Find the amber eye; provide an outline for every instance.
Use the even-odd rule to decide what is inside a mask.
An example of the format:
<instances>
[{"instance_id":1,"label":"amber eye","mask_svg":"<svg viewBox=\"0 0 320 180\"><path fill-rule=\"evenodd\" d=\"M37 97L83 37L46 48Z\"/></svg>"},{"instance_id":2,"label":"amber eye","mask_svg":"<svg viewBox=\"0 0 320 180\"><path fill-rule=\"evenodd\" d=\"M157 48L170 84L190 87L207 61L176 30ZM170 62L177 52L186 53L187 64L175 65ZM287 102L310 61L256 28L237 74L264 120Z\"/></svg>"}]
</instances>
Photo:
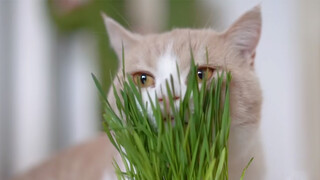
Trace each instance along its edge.
<instances>
[{"instance_id":1,"label":"amber eye","mask_svg":"<svg viewBox=\"0 0 320 180\"><path fill-rule=\"evenodd\" d=\"M212 77L214 70L213 68L207 67L199 67L197 71L197 78L199 83L203 82L201 81L204 80L206 78L208 80Z\"/></svg>"},{"instance_id":2,"label":"amber eye","mask_svg":"<svg viewBox=\"0 0 320 180\"><path fill-rule=\"evenodd\" d=\"M137 72L139 73L134 73L133 75L133 79L136 85L141 86L139 87L144 88L149 87L154 85L154 79L150 74L141 72Z\"/></svg>"}]
</instances>

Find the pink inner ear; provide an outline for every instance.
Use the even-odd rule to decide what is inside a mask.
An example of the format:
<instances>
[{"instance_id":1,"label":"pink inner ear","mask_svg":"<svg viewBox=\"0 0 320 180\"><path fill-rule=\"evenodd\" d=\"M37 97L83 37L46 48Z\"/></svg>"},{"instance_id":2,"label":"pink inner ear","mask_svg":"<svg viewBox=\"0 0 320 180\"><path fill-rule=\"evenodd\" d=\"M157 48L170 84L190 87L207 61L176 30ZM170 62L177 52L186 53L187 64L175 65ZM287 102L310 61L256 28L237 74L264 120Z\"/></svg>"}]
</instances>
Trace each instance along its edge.
<instances>
[{"instance_id":1,"label":"pink inner ear","mask_svg":"<svg viewBox=\"0 0 320 180\"><path fill-rule=\"evenodd\" d=\"M228 29L227 34L228 37L232 46L240 51L240 53L246 57L247 58L253 59L255 58L255 54L254 52L260 38L261 30L261 15L260 8L256 7L251 10L247 12L243 15Z\"/></svg>"},{"instance_id":2,"label":"pink inner ear","mask_svg":"<svg viewBox=\"0 0 320 180\"><path fill-rule=\"evenodd\" d=\"M256 53L255 51L251 56L252 62L251 60L250 66L254 66L255 59Z\"/></svg>"},{"instance_id":3,"label":"pink inner ear","mask_svg":"<svg viewBox=\"0 0 320 180\"><path fill-rule=\"evenodd\" d=\"M256 53L255 51L251 56L252 59L255 59Z\"/></svg>"}]
</instances>

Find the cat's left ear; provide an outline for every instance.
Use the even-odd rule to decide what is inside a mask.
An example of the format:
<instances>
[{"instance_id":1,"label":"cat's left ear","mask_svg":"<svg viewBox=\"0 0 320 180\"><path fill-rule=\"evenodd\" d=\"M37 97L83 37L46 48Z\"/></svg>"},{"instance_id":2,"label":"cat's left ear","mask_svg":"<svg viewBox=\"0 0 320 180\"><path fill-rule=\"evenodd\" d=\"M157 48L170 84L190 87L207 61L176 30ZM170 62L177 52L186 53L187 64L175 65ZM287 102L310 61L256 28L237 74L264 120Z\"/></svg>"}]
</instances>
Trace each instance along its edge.
<instances>
[{"instance_id":1,"label":"cat's left ear","mask_svg":"<svg viewBox=\"0 0 320 180\"><path fill-rule=\"evenodd\" d=\"M122 59L122 48L124 48L124 51L127 51L137 43L141 37L140 35L133 33L127 30L118 23L103 13L101 13L103 19L106 27L107 32L109 37L110 43L112 47L116 53L120 62Z\"/></svg>"},{"instance_id":2,"label":"cat's left ear","mask_svg":"<svg viewBox=\"0 0 320 180\"><path fill-rule=\"evenodd\" d=\"M229 29L224 34L232 47L233 48L240 53L240 55L244 56L245 59L249 59L250 60L249 64L253 66L254 62L255 54L256 47L259 41L261 32L261 10L260 5L258 5L241 16L237 21L233 23Z\"/></svg>"}]
</instances>

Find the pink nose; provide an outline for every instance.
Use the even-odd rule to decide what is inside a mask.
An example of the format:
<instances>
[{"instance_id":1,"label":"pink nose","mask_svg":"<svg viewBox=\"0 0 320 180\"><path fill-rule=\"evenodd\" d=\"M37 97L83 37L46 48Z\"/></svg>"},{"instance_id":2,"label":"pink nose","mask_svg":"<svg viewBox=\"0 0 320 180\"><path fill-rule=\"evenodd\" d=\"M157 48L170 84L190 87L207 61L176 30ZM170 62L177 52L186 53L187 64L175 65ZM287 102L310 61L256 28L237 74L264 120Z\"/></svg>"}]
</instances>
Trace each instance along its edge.
<instances>
[{"instance_id":1,"label":"pink nose","mask_svg":"<svg viewBox=\"0 0 320 180\"><path fill-rule=\"evenodd\" d=\"M158 100L161 104L162 102L165 108L167 109L164 110L163 108L162 113L164 113L166 112L170 114L170 110L171 112L170 107L170 103L168 97L161 97L163 98L158 98ZM173 99L175 101L180 99L180 97L176 96L174 96ZM165 103L167 104L164 105L164 100L165 98ZM165 114L164 116L166 116Z\"/></svg>"}]
</instances>

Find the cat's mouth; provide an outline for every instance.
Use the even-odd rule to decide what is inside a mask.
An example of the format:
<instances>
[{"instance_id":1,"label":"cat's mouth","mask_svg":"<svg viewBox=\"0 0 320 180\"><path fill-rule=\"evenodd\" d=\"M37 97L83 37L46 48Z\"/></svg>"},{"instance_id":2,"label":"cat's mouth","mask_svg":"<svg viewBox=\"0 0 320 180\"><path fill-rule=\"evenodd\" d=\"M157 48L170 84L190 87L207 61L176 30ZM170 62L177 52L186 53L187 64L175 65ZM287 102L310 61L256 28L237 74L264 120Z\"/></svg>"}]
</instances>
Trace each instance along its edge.
<instances>
[{"instance_id":1,"label":"cat's mouth","mask_svg":"<svg viewBox=\"0 0 320 180\"><path fill-rule=\"evenodd\" d=\"M164 117L163 120L165 122L169 122L174 123L175 118L173 117L175 116L170 116L168 117Z\"/></svg>"},{"instance_id":2,"label":"cat's mouth","mask_svg":"<svg viewBox=\"0 0 320 180\"><path fill-rule=\"evenodd\" d=\"M175 120L174 116L170 116L168 117L164 117L163 120L165 123L170 122L171 122L172 126L173 125L175 124ZM187 125L188 123L188 121L184 121L184 124Z\"/></svg>"}]
</instances>

